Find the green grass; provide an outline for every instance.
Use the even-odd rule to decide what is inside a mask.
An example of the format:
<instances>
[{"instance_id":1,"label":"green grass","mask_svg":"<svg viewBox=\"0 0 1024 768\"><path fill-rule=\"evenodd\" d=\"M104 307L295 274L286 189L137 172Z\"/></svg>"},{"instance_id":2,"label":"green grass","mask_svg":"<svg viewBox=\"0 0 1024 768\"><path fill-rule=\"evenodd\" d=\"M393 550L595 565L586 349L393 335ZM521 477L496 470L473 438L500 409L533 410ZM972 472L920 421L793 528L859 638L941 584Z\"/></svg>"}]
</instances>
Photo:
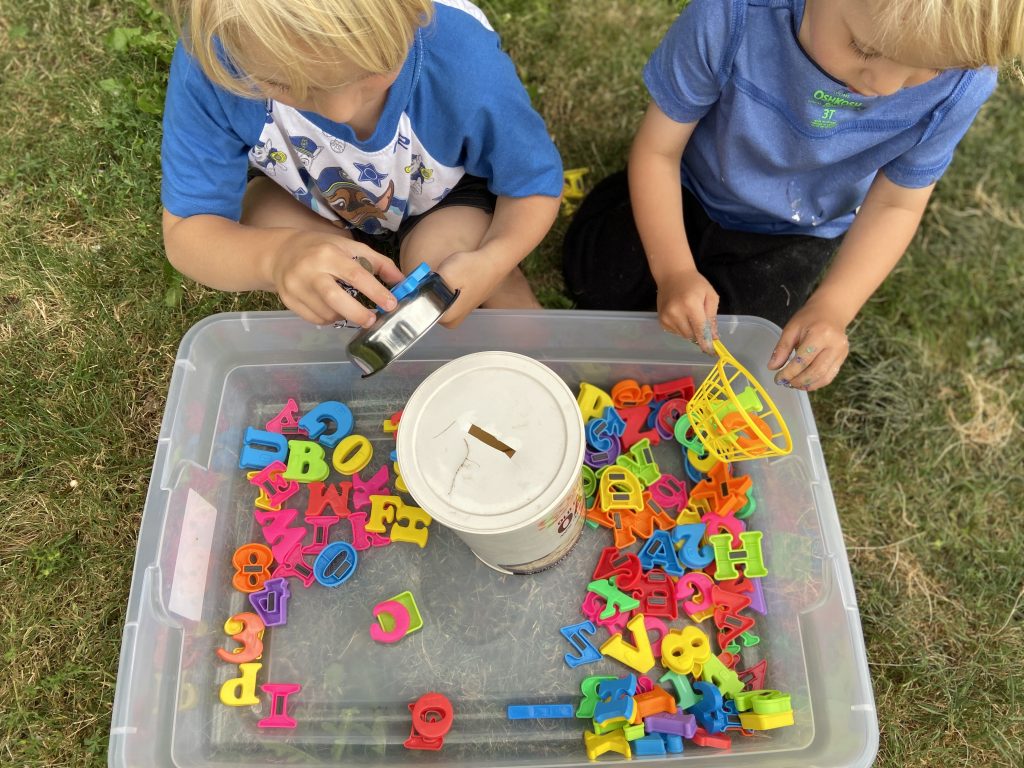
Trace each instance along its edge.
<instances>
[{"instance_id":1,"label":"green grass","mask_svg":"<svg viewBox=\"0 0 1024 768\"><path fill-rule=\"evenodd\" d=\"M159 103L172 38L143 0L0 0L0 101L7 117L0 133L0 635L0 764L14 766L103 765L120 640L139 520L176 345L189 326L214 311L278 308L275 297L219 294L180 280L163 265L159 224ZM882 730L879 766L1019 766L1024 747L1021 661L1024 657L1024 528L1019 522L1024 496L1022 311L1024 288L1024 86L1006 79L971 131L939 190L908 256L863 312L851 332L852 356L835 384L812 397L857 587ZM588 166L590 184L620 166L646 101L638 72L679 6L667 0L491 0L484 4L517 62L570 168ZM563 219L526 267L545 303L564 306L557 266Z\"/></svg>"}]
</instances>

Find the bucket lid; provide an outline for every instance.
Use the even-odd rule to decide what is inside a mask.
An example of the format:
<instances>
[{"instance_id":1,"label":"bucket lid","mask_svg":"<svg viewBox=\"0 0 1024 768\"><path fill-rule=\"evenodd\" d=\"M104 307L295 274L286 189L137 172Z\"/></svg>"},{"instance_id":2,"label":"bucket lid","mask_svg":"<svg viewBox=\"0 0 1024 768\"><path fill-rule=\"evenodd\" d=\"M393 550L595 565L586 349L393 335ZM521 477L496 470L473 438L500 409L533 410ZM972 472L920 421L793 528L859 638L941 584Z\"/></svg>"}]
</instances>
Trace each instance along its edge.
<instances>
[{"instance_id":1,"label":"bucket lid","mask_svg":"<svg viewBox=\"0 0 1024 768\"><path fill-rule=\"evenodd\" d=\"M499 533L515 529L548 513L578 481L585 444L582 418L575 399L567 385L550 368L531 358L511 352L494 351L470 354L451 361L432 373L418 386L404 408L398 432L398 460L405 485L418 504L442 524L467 533Z\"/></svg>"}]
</instances>

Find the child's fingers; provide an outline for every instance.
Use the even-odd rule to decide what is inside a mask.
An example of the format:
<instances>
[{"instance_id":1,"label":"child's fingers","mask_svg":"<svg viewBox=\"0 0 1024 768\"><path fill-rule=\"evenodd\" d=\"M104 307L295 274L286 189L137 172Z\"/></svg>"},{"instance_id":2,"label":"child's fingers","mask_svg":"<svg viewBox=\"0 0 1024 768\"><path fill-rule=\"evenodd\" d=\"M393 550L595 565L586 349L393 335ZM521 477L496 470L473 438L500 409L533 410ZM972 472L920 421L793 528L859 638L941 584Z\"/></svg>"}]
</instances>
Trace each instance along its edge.
<instances>
[{"instance_id":1,"label":"child's fingers","mask_svg":"<svg viewBox=\"0 0 1024 768\"><path fill-rule=\"evenodd\" d=\"M658 318L663 330L670 333L676 334L687 340L693 340L693 335L685 305L678 300L668 301L663 305L659 305Z\"/></svg>"},{"instance_id":2,"label":"child's fingers","mask_svg":"<svg viewBox=\"0 0 1024 768\"><path fill-rule=\"evenodd\" d=\"M691 311L687 316L688 324L690 333L686 336L690 340L704 351L703 343L702 339L703 329L706 322L706 317L702 309L698 311Z\"/></svg>"},{"instance_id":3,"label":"child's fingers","mask_svg":"<svg viewBox=\"0 0 1024 768\"><path fill-rule=\"evenodd\" d=\"M692 341L700 348L702 352L709 355L714 352L710 334L710 320L703 312L695 316L691 315L690 320L693 331Z\"/></svg>"},{"instance_id":4,"label":"child's fingers","mask_svg":"<svg viewBox=\"0 0 1024 768\"><path fill-rule=\"evenodd\" d=\"M354 243L358 248L352 251L352 256L364 258L372 264L372 273L387 285L393 285L406 277L399 267L389 258L375 251L364 243Z\"/></svg>"},{"instance_id":5,"label":"child's fingers","mask_svg":"<svg viewBox=\"0 0 1024 768\"><path fill-rule=\"evenodd\" d=\"M824 387L828 385L834 380L840 369L845 359L839 359L833 358L826 362L818 360L812 370L810 369L805 373L805 377L810 380L804 386L807 391L813 391Z\"/></svg>"},{"instance_id":6,"label":"child's fingers","mask_svg":"<svg viewBox=\"0 0 1024 768\"><path fill-rule=\"evenodd\" d=\"M833 380L847 355L847 346L843 344L817 347L818 337L810 333L807 339L796 348L793 358L776 376L776 384L810 391L825 386Z\"/></svg>"},{"instance_id":7,"label":"child's fingers","mask_svg":"<svg viewBox=\"0 0 1024 768\"><path fill-rule=\"evenodd\" d=\"M340 317L358 325L369 327L376 320L377 314L372 310L363 305L347 291L336 283L330 275L323 275L318 281L317 286L323 301L332 316L332 321Z\"/></svg>"},{"instance_id":8,"label":"child's fingers","mask_svg":"<svg viewBox=\"0 0 1024 768\"><path fill-rule=\"evenodd\" d=\"M456 328L465 320L472 308L463 309L452 312L457 309L458 301L446 311L439 322L444 327L450 330Z\"/></svg>"},{"instance_id":9,"label":"child's fingers","mask_svg":"<svg viewBox=\"0 0 1024 768\"><path fill-rule=\"evenodd\" d=\"M311 311L321 318L320 324L330 324L343 319L369 327L377 316L332 282L331 284L321 283L321 290L304 295L301 299ZM343 298L336 307L335 293L340 293Z\"/></svg>"},{"instance_id":10,"label":"child's fingers","mask_svg":"<svg viewBox=\"0 0 1024 768\"><path fill-rule=\"evenodd\" d=\"M800 386L798 381L808 366L813 361L794 356L792 360L777 373L774 380L776 384L785 387L789 387L796 388Z\"/></svg>"},{"instance_id":11,"label":"child's fingers","mask_svg":"<svg viewBox=\"0 0 1024 768\"><path fill-rule=\"evenodd\" d=\"M703 306L704 316L700 326L694 326L700 328L700 337L698 343L701 349L705 354L714 355L713 339L717 337L717 311L719 300L718 295L712 292L705 296Z\"/></svg>"},{"instance_id":12,"label":"child's fingers","mask_svg":"<svg viewBox=\"0 0 1024 768\"><path fill-rule=\"evenodd\" d=\"M703 339L705 326L708 322L708 317L705 306L705 296L701 294L691 294L686 297L684 305L687 331L683 336L698 346L708 354L711 347L710 343L705 344ZM714 303L717 304L717 296Z\"/></svg>"},{"instance_id":13,"label":"child's fingers","mask_svg":"<svg viewBox=\"0 0 1024 768\"><path fill-rule=\"evenodd\" d=\"M787 387L800 388L805 372L825 351L816 344L813 334L808 333L805 338L794 344L793 354L789 360L775 376L775 383Z\"/></svg>"},{"instance_id":14,"label":"child's fingers","mask_svg":"<svg viewBox=\"0 0 1024 768\"><path fill-rule=\"evenodd\" d=\"M379 269L382 277L386 278L387 269L381 264L378 268L377 263L366 257L360 256L345 260L339 265L333 274L333 278L339 279L354 288L387 312L395 308L397 302L389 289L381 283L373 270ZM337 297L338 293L334 290L322 294ZM391 266L401 279L401 272L392 264ZM376 254L377 259L384 259L380 255Z\"/></svg>"},{"instance_id":15,"label":"child's fingers","mask_svg":"<svg viewBox=\"0 0 1024 768\"><path fill-rule=\"evenodd\" d=\"M288 308L305 321L315 325L325 325L332 322L333 318L329 317L327 313L317 311L312 308L305 302L293 297L286 298L282 296L282 300Z\"/></svg>"},{"instance_id":16,"label":"child's fingers","mask_svg":"<svg viewBox=\"0 0 1024 768\"><path fill-rule=\"evenodd\" d=\"M791 322L786 325L778 342L769 359L767 366L770 370L776 370L782 367L789 359L792 353L797 346L804 331L803 326ZM780 383L781 373L775 376L776 383Z\"/></svg>"},{"instance_id":17,"label":"child's fingers","mask_svg":"<svg viewBox=\"0 0 1024 768\"><path fill-rule=\"evenodd\" d=\"M791 380L791 386L810 391L822 388L833 381L845 358L837 350L829 349L816 356L813 362L807 366Z\"/></svg>"},{"instance_id":18,"label":"child's fingers","mask_svg":"<svg viewBox=\"0 0 1024 768\"><path fill-rule=\"evenodd\" d=\"M685 316L677 317L672 317L663 315L661 318L661 325L666 332L676 334L687 340L692 340L693 334L689 322Z\"/></svg>"}]
</instances>

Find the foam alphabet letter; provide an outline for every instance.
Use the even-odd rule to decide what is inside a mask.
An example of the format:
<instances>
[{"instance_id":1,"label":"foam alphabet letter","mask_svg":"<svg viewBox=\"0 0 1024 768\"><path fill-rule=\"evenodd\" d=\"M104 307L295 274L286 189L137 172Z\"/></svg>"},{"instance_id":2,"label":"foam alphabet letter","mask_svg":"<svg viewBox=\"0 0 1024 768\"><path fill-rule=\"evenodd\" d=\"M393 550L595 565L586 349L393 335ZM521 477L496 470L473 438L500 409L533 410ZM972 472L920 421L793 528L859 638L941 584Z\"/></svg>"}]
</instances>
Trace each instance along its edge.
<instances>
[{"instance_id":1,"label":"foam alphabet letter","mask_svg":"<svg viewBox=\"0 0 1024 768\"><path fill-rule=\"evenodd\" d=\"M283 462L288 454L288 441L284 436L273 432L248 427L245 432L243 448L239 463L240 468L245 469L262 470L277 461Z\"/></svg>"},{"instance_id":2,"label":"foam alphabet letter","mask_svg":"<svg viewBox=\"0 0 1024 768\"><path fill-rule=\"evenodd\" d=\"M710 564L715 558L715 549L710 545L699 545L705 533L706 527L702 522L677 526L672 532L672 538L678 553L678 557L682 564L691 570L698 570Z\"/></svg>"},{"instance_id":3,"label":"foam alphabet letter","mask_svg":"<svg viewBox=\"0 0 1024 768\"><path fill-rule=\"evenodd\" d=\"M426 546L429 533L428 527L432 521L431 517L421 508L403 503L395 513L395 522L390 529L389 536L392 541L413 543L422 548Z\"/></svg>"},{"instance_id":4,"label":"foam alphabet letter","mask_svg":"<svg viewBox=\"0 0 1024 768\"><path fill-rule=\"evenodd\" d=\"M633 635L633 645L626 642L622 634L615 634L601 645L600 649L603 654L617 660L643 674L655 666L655 659L647 632L643 614L636 614L627 624L627 628Z\"/></svg>"},{"instance_id":5,"label":"foam alphabet letter","mask_svg":"<svg viewBox=\"0 0 1024 768\"><path fill-rule=\"evenodd\" d=\"M603 619L609 618L615 614L616 610L623 612L632 611L640 605L638 600L620 591L615 585L615 577L607 579L591 581L586 589L597 594L605 599L606 605L599 617Z\"/></svg>"},{"instance_id":6,"label":"foam alphabet letter","mask_svg":"<svg viewBox=\"0 0 1024 768\"><path fill-rule=\"evenodd\" d=\"M394 521L396 513L403 507L403 500L397 496L371 496L371 509L369 519L365 526L367 531L384 534L387 530L385 525Z\"/></svg>"},{"instance_id":7,"label":"foam alphabet letter","mask_svg":"<svg viewBox=\"0 0 1024 768\"><path fill-rule=\"evenodd\" d=\"M275 578L266 581L262 590L249 594L249 600L254 609L266 627L285 625L287 618L287 608L290 592L285 578Z\"/></svg>"},{"instance_id":8,"label":"foam alphabet letter","mask_svg":"<svg viewBox=\"0 0 1024 768\"><path fill-rule=\"evenodd\" d=\"M595 386L585 382L581 382L577 401L584 423L600 415L605 407L614 407L614 403L610 395Z\"/></svg>"},{"instance_id":9,"label":"foam alphabet letter","mask_svg":"<svg viewBox=\"0 0 1024 768\"><path fill-rule=\"evenodd\" d=\"M674 672L684 675L694 673L712 656L708 636L698 628L693 626L688 626L681 630L672 628L662 641L662 660L663 666Z\"/></svg>"},{"instance_id":10,"label":"foam alphabet letter","mask_svg":"<svg viewBox=\"0 0 1024 768\"><path fill-rule=\"evenodd\" d=\"M600 505L606 511L617 509L628 509L636 511L644 510L643 489L639 480L629 471L621 467L611 466L600 475Z\"/></svg>"},{"instance_id":11,"label":"foam alphabet letter","mask_svg":"<svg viewBox=\"0 0 1024 768\"><path fill-rule=\"evenodd\" d=\"M257 726L261 728L296 728L297 722L287 714L287 700L291 694L301 691L302 686L298 684L289 684L269 683L260 687L263 691L271 696L270 715L258 721Z\"/></svg>"},{"instance_id":12,"label":"foam alphabet letter","mask_svg":"<svg viewBox=\"0 0 1024 768\"><path fill-rule=\"evenodd\" d=\"M287 468L283 476L287 480L292 480L303 483L318 482L323 481L330 474L330 469L324 459L325 455L324 448L316 442L300 440L289 440Z\"/></svg>"},{"instance_id":13,"label":"foam alphabet letter","mask_svg":"<svg viewBox=\"0 0 1024 768\"><path fill-rule=\"evenodd\" d=\"M374 641L387 644L394 643L406 636L410 626L410 615L405 606L395 600L390 600L377 604L373 609L373 615L379 622L370 626L370 635ZM384 622L381 618L382 614L388 615L394 627L389 631L384 630Z\"/></svg>"},{"instance_id":14,"label":"foam alphabet letter","mask_svg":"<svg viewBox=\"0 0 1024 768\"><path fill-rule=\"evenodd\" d=\"M323 516L328 507L332 513L340 518L348 517L352 510L349 504L353 483L349 482L341 482L333 484L326 484L322 482L311 482L309 486L309 499L306 511L306 517Z\"/></svg>"},{"instance_id":15,"label":"foam alphabet letter","mask_svg":"<svg viewBox=\"0 0 1024 768\"><path fill-rule=\"evenodd\" d=\"M683 569L680 564L669 532L664 530L656 530L640 550L639 557L642 568L648 572L656 566L661 566L667 574L680 578L683 574Z\"/></svg>"},{"instance_id":16,"label":"foam alphabet letter","mask_svg":"<svg viewBox=\"0 0 1024 768\"><path fill-rule=\"evenodd\" d=\"M219 647L216 652L219 658L225 662L242 664L251 662L261 657L263 650L262 638L265 630L265 625L258 615L250 612L245 612L234 615L224 623L224 632L241 645L229 651Z\"/></svg>"},{"instance_id":17,"label":"foam alphabet letter","mask_svg":"<svg viewBox=\"0 0 1024 768\"><path fill-rule=\"evenodd\" d=\"M351 433L354 422L352 412L345 404L335 401L324 401L317 406L299 420L299 427L306 430L311 440L317 440L324 446L328 448L334 448L340 441ZM331 433L326 432L328 426L333 423L335 427Z\"/></svg>"},{"instance_id":18,"label":"foam alphabet letter","mask_svg":"<svg viewBox=\"0 0 1024 768\"><path fill-rule=\"evenodd\" d=\"M389 479L389 471L386 465L382 465L373 476L365 480L361 479L357 471L352 475L353 501L356 510L361 510L370 505L372 495L388 495L387 486Z\"/></svg>"},{"instance_id":19,"label":"foam alphabet letter","mask_svg":"<svg viewBox=\"0 0 1024 768\"><path fill-rule=\"evenodd\" d=\"M364 469L370 462L373 452L372 446L367 438L361 435L352 434L343 439L334 449L332 456L332 464L337 471L344 475L352 475Z\"/></svg>"},{"instance_id":20,"label":"foam alphabet letter","mask_svg":"<svg viewBox=\"0 0 1024 768\"><path fill-rule=\"evenodd\" d=\"M581 693L583 698L575 714L576 718L590 719L593 717L594 709L599 700L597 692L597 688L601 681L615 679L613 676L592 675L585 678L580 685Z\"/></svg>"},{"instance_id":21,"label":"foam alphabet letter","mask_svg":"<svg viewBox=\"0 0 1024 768\"><path fill-rule=\"evenodd\" d=\"M272 509L280 509L281 504L299 490L299 483L282 478L287 466L281 461L275 461L250 477L250 483L260 489L261 493L266 496L268 507Z\"/></svg>"},{"instance_id":22,"label":"foam alphabet letter","mask_svg":"<svg viewBox=\"0 0 1024 768\"><path fill-rule=\"evenodd\" d=\"M294 399L290 398L280 412L266 424L267 431L273 432L286 435L307 436L306 430L300 428L297 419L299 407Z\"/></svg>"},{"instance_id":23,"label":"foam alphabet letter","mask_svg":"<svg viewBox=\"0 0 1024 768\"><path fill-rule=\"evenodd\" d=\"M616 460L616 464L630 471L645 487L651 485L659 479L661 475L659 467L654 461L649 438L643 438L632 445L629 452L620 455Z\"/></svg>"},{"instance_id":24,"label":"foam alphabet letter","mask_svg":"<svg viewBox=\"0 0 1024 768\"><path fill-rule=\"evenodd\" d=\"M220 701L227 706L251 706L259 703L259 699L255 692L257 672L263 667L261 663L244 663L239 665L240 677L226 680L220 688Z\"/></svg>"},{"instance_id":25,"label":"foam alphabet letter","mask_svg":"<svg viewBox=\"0 0 1024 768\"><path fill-rule=\"evenodd\" d=\"M596 631L596 627L590 620L578 624L562 627L559 631L580 655L574 656L568 653L564 655L565 662L571 669L583 664L598 661L602 658L601 654L585 635L593 635Z\"/></svg>"},{"instance_id":26,"label":"foam alphabet letter","mask_svg":"<svg viewBox=\"0 0 1024 768\"><path fill-rule=\"evenodd\" d=\"M763 531L747 531L739 534L743 546L735 549L731 548L732 538L731 534L717 534L708 539L714 549L714 556L716 564L716 579L721 581L738 578L737 565L744 565L744 575L749 578L757 578L766 576L768 572L764 565L761 544Z\"/></svg>"}]
</instances>

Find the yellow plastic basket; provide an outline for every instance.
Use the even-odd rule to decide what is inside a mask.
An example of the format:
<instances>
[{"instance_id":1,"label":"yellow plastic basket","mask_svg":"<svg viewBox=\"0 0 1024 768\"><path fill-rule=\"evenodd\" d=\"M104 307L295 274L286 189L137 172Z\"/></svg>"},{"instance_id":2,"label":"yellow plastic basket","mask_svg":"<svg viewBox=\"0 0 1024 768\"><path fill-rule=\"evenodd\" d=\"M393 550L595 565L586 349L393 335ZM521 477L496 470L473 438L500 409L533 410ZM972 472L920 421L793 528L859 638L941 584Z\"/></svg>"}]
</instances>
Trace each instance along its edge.
<instances>
[{"instance_id":1,"label":"yellow plastic basket","mask_svg":"<svg viewBox=\"0 0 1024 768\"><path fill-rule=\"evenodd\" d=\"M721 461L735 461L789 454L792 450L792 442L788 428L771 399L755 378L732 356L720 341L714 340L714 347L719 356L718 362L687 404L686 412L688 423L704 448Z\"/></svg>"}]
</instances>

